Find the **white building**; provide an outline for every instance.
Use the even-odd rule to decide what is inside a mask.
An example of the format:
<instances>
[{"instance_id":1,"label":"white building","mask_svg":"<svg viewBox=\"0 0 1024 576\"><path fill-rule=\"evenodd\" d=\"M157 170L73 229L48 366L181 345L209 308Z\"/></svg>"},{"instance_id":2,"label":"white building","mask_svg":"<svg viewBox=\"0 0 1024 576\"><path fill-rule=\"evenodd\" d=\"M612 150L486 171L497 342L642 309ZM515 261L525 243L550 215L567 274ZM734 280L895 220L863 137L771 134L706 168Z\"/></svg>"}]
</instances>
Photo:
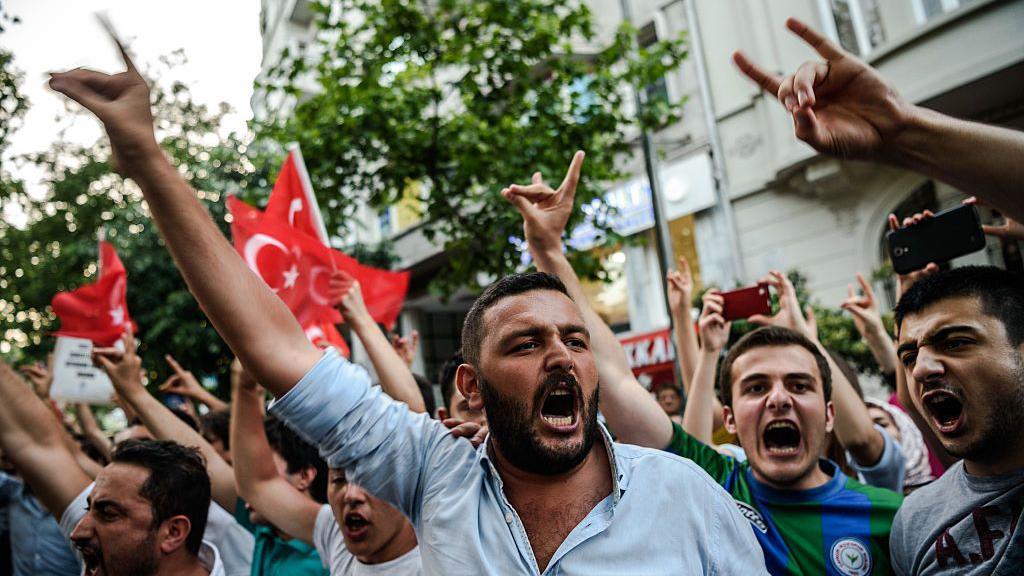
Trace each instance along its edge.
<instances>
[{"instance_id":1,"label":"white building","mask_svg":"<svg viewBox=\"0 0 1024 576\"><path fill-rule=\"evenodd\" d=\"M822 158L794 138L787 113L734 69L729 56L739 47L768 69L789 72L816 55L783 27L786 16L795 16L822 30L882 71L909 100L958 116L1024 128L1024 0L629 0L640 43L689 33L691 53L681 68L647 90L664 90L672 100L686 99L682 120L653 134L660 157L659 177L675 254L685 254L702 284L728 286L751 283L771 269L798 269L808 277L810 291L824 305L837 306L857 270L869 274L885 265L884 236L886 214L952 207L964 196L944 185L892 168ZM620 281L588 287L594 307L624 336L648 333L667 326L644 163L639 151L623 165L633 177L610 188L606 197L620 208L626 233L646 235L647 243L604 254L610 267L622 270ZM421 331L424 343L415 369L431 376L457 345L462 319L473 298L467 291L444 304L427 293L426 284L445 267L445 254L423 236L418 223L402 205L381 216L364 209L363 241L391 237L403 266L414 274L401 329ZM270 68L282 48L312 40L307 0L263 0L264 72ZM586 0L598 20L598 46L622 21L621 0ZM1022 268L1018 246L991 241L987 251L963 259ZM279 104L253 100L257 116ZM688 24L695 17L699 31Z\"/></svg>"}]
</instances>

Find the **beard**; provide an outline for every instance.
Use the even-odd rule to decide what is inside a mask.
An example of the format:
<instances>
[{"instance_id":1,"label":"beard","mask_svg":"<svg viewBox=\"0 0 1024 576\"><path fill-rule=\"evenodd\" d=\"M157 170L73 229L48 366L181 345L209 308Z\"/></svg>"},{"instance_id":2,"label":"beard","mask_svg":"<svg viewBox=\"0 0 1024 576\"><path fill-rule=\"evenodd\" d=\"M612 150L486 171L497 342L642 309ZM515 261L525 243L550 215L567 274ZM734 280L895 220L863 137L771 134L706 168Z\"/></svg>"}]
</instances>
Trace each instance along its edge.
<instances>
[{"instance_id":1,"label":"beard","mask_svg":"<svg viewBox=\"0 0 1024 576\"><path fill-rule=\"evenodd\" d=\"M943 445L949 454L958 458L982 462L997 461L1003 460L1010 455L1007 450L1017 451L1017 443L1007 440L1020 438L1022 428L1019 415L1024 414L1024 359L1019 351L1016 351L1015 366L1011 380L1016 384L1010 394L987 400L991 403L991 414L985 421L985 426L976 439L960 447Z\"/></svg>"},{"instance_id":2,"label":"beard","mask_svg":"<svg viewBox=\"0 0 1024 576\"><path fill-rule=\"evenodd\" d=\"M503 456L518 469L538 475L557 475L567 472L581 463L589 453L599 433L597 421L599 386L589 398L584 398L580 417L583 431L582 441L575 443L561 443L554 447L545 445L537 432L534 407L538 407L548 391L564 381L574 388L578 397L583 398L583 391L573 375L553 374L537 389L532 403L528 404L520 399L501 394L485 380L481 379L480 387L490 433L494 438Z\"/></svg>"},{"instance_id":3,"label":"beard","mask_svg":"<svg viewBox=\"0 0 1024 576\"><path fill-rule=\"evenodd\" d=\"M159 561L154 552L156 545L156 531L152 530L147 535L144 541L139 544L133 553L123 554L121 558L111 559L109 566L101 547L91 544L87 546L97 560L100 573L106 576L150 576L156 573L159 567Z\"/></svg>"}]
</instances>

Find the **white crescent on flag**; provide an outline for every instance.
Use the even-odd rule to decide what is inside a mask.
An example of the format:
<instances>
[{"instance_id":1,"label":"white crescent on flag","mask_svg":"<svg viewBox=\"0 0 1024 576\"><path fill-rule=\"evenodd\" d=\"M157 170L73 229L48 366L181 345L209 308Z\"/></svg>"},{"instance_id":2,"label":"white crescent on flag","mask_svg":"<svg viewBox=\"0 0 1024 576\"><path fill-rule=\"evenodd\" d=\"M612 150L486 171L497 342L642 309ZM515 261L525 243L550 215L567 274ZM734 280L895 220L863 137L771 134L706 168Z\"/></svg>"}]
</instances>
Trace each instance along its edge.
<instances>
[{"instance_id":1,"label":"white crescent on flag","mask_svg":"<svg viewBox=\"0 0 1024 576\"><path fill-rule=\"evenodd\" d=\"M260 252L265 246L271 246L280 250L287 255L289 252L286 246L278 240L272 237L262 233L256 233L246 243L244 249L244 258L248 266L261 278L264 278L257 264L257 259ZM280 288L270 286L273 292L277 293Z\"/></svg>"},{"instance_id":2,"label":"white crescent on flag","mask_svg":"<svg viewBox=\"0 0 1024 576\"><path fill-rule=\"evenodd\" d=\"M328 298L319 293L316 288L316 282L319 275L331 271L327 268L322 266L314 266L311 270L310 275L309 290L309 294L312 300L321 306L329 306L330 302Z\"/></svg>"}]
</instances>

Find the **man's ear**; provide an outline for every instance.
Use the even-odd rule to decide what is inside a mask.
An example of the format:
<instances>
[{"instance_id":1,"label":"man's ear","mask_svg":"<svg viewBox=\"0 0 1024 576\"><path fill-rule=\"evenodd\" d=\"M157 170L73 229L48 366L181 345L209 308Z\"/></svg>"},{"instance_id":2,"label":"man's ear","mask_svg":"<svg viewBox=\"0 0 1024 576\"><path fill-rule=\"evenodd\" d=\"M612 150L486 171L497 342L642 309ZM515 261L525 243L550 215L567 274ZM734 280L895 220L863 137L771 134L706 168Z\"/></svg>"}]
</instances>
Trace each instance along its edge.
<instances>
[{"instance_id":1,"label":"man's ear","mask_svg":"<svg viewBox=\"0 0 1024 576\"><path fill-rule=\"evenodd\" d=\"M295 487L301 491L306 492L314 482L317 475L317 469L313 466L307 466L299 471L295 476L297 483Z\"/></svg>"},{"instance_id":2,"label":"man's ear","mask_svg":"<svg viewBox=\"0 0 1024 576\"><path fill-rule=\"evenodd\" d=\"M159 533L161 538L160 543L160 550L162 554L169 555L181 548L185 546L187 538L191 531L191 522L185 515L177 515L163 521Z\"/></svg>"},{"instance_id":3,"label":"man's ear","mask_svg":"<svg viewBox=\"0 0 1024 576\"><path fill-rule=\"evenodd\" d=\"M467 401L470 408L476 410L482 410L484 405L480 385L481 379L478 375L475 368L469 364L463 363L458 367L455 378L457 386L460 392Z\"/></svg>"},{"instance_id":4,"label":"man's ear","mask_svg":"<svg viewBox=\"0 0 1024 576\"><path fill-rule=\"evenodd\" d=\"M731 407L724 405L722 406L723 413L723 423L727 431L732 435L736 435L737 433L735 417Z\"/></svg>"},{"instance_id":5,"label":"man's ear","mask_svg":"<svg viewBox=\"0 0 1024 576\"><path fill-rule=\"evenodd\" d=\"M830 433L834 430L835 409L834 404L831 400L826 403L826 421L825 423L826 427L825 429L826 433Z\"/></svg>"}]
</instances>

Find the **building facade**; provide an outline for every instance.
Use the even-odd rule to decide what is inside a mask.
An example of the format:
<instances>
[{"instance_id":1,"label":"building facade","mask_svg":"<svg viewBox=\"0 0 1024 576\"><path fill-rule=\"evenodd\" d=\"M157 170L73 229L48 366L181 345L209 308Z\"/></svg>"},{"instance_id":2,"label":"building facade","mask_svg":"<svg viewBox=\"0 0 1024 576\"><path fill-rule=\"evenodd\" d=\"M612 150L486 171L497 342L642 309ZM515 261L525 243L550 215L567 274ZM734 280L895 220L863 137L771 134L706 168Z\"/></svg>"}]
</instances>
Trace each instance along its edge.
<instances>
[{"instance_id":1,"label":"building facade","mask_svg":"<svg viewBox=\"0 0 1024 576\"><path fill-rule=\"evenodd\" d=\"M659 186L671 240L671 261L684 254L691 264L699 286L730 287L752 283L772 269L798 270L807 277L809 290L822 305L837 307L857 271L878 277L884 305L892 306L893 287L883 279L888 260L884 246L887 214L943 209L958 204L964 195L943 184L896 169L824 158L794 138L790 120L780 105L741 75L731 63L731 52L740 48L768 69L786 72L817 56L784 28L785 17L796 15L881 70L908 100L957 116L1024 129L1024 0L627 0L640 45L685 33L691 53L680 68L644 90L664 91L671 100L684 102L682 120L653 133ZM634 156L622 160L628 179L609 186L605 199L619 209L618 231L646 240L600 253L618 280L586 287L594 307L623 338L638 368L661 370L651 383L668 377L665 367L673 355L664 333L669 321L664 306L664 283L658 263L651 194L639 145ZM403 267L414 275L399 330L420 330L423 344L413 369L435 379L437 369L457 346L463 317L474 297L466 290L443 302L427 292L427 284L447 265L440 241L427 241L411 198L379 214L366 207L356 239L367 243L390 238ZM264 73L272 67L281 49L309 42L313 36L307 0L263 0ZM597 39L585 49L599 50L621 23L623 0L586 0L596 18ZM990 239L986 250L961 260L1022 268L1018 245ZM253 108L259 116L281 104L254 99ZM576 230L572 235L586 245L587 230Z\"/></svg>"}]
</instances>

